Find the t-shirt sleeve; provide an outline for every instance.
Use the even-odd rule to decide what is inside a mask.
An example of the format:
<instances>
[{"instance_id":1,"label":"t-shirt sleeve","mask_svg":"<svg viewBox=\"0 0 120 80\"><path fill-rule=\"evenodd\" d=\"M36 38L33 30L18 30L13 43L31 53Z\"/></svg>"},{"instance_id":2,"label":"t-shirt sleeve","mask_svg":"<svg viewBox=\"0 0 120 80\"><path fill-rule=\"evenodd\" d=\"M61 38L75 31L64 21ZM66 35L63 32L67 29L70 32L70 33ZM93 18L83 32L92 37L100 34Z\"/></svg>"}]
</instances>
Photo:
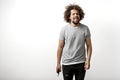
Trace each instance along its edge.
<instances>
[{"instance_id":1,"label":"t-shirt sleeve","mask_svg":"<svg viewBox=\"0 0 120 80\"><path fill-rule=\"evenodd\" d=\"M85 31L85 39L88 38L92 37L91 36L91 34L89 28L87 26L87 29Z\"/></svg>"},{"instance_id":2,"label":"t-shirt sleeve","mask_svg":"<svg viewBox=\"0 0 120 80\"><path fill-rule=\"evenodd\" d=\"M60 32L59 39L60 40L65 40L65 29L63 27Z\"/></svg>"}]
</instances>

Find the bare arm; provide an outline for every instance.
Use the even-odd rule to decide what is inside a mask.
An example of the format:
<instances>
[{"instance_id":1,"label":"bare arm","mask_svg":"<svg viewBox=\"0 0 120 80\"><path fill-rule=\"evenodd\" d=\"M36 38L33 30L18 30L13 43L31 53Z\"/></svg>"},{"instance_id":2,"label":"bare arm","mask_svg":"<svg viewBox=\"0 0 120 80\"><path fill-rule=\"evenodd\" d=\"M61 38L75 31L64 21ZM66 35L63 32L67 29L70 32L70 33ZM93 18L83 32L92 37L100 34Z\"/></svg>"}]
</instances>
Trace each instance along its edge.
<instances>
[{"instance_id":1,"label":"bare arm","mask_svg":"<svg viewBox=\"0 0 120 80\"><path fill-rule=\"evenodd\" d=\"M92 46L91 39L89 38L86 39L87 52L87 56L85 64L85 68L86 70L90 68L90 63L92 52Z\"/></svg>"},{"instance_id":2,"label":"bare arm","mask_svg":"<svg viewBox=\"0 0 120 80\"><path fill-rule=\"evenodd\" d=\"M60 65L62 53L64 45L64 41L63 40L59 40L59 43L57 53L57 60L56 73L57 71L58 75L61 70L61 63Z\"/></svg>"}]
</instances>

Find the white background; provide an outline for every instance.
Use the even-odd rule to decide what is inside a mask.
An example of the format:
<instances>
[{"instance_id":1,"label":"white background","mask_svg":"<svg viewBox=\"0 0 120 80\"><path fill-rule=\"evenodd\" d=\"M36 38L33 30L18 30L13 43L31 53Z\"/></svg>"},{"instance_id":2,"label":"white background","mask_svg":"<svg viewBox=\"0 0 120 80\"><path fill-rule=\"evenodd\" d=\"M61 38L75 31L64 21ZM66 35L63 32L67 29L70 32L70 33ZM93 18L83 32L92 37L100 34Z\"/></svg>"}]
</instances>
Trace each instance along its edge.
<instances>
[{"instance_id":1,"label":"white background","mask_svg":"<svg viewBox=\"0 0 120 80\"><path fill-rule=\"evenodd\" d=\"M120 76L118 76L120 73L120 39L119 33L120 27L120 9L119 0L0 0L0 80L58 80L57 74L55 73L56 61L56 55L58 44L59 33L61 29L66 23L64 22L63 15L65 8L66 5L73 3L79 4L83 9L85 13L85 17L81 22L89 26L90 30L91 30L93 49L93 53L91 63L91 69L87 71L86 77L85 80L120 80ZM59 78L63 78L61 74Z\"/></svg>"}]
</instances>

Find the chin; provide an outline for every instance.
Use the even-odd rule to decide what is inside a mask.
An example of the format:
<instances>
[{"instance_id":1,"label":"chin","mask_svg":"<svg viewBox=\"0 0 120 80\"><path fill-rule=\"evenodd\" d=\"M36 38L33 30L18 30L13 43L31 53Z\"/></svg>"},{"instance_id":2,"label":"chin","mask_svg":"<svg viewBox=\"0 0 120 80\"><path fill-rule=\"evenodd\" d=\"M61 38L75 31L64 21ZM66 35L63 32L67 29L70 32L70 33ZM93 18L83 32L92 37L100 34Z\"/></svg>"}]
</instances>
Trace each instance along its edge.
<instances>
[{"instance_id":1,"label":"chin","mask_svg":"<svg viewBox=\"0 0 120 80\"><path fill-rule=\"evenodd\" d=\"M78 22L79 24L79 20L75 21L72 22L77 24Z\"/></svg>"},{"instance_id":2,"label":"chin","mask_svg":"<svg viewBox=\"0 0 120 80\"><path fill-rule=\"evenodd\" d=\"M77 25L78 24L80 23L78 22L72 22Z\"/></svg>"}]
</instances>

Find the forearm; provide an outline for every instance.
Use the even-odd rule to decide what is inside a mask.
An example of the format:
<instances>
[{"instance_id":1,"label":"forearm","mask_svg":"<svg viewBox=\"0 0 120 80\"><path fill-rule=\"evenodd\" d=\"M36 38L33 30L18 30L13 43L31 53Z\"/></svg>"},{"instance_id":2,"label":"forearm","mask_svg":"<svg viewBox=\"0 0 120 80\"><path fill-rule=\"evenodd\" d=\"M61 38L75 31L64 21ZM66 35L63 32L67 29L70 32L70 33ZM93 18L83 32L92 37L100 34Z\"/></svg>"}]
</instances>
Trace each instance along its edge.
<instances>
[{"instance_id":1,"label":"forearm","mask_svg":"<svg viewBox=\"0 0 120 80\"><path fill-rule=\"evenodd\" d=\"M62 52L63 48L59 47L57 53L57 64L60 64L61 60Z\"/></svg>"},{"instance_id":2,"label":"forearm","mask_svg":"<svg viewBox=\"0 0 120 80\"><path fill-rule=\"evenodd\" d=\"M86 61L90 62L92 53L92 46L87 46L87 56Z\"/></svg>"}]
</instances>

